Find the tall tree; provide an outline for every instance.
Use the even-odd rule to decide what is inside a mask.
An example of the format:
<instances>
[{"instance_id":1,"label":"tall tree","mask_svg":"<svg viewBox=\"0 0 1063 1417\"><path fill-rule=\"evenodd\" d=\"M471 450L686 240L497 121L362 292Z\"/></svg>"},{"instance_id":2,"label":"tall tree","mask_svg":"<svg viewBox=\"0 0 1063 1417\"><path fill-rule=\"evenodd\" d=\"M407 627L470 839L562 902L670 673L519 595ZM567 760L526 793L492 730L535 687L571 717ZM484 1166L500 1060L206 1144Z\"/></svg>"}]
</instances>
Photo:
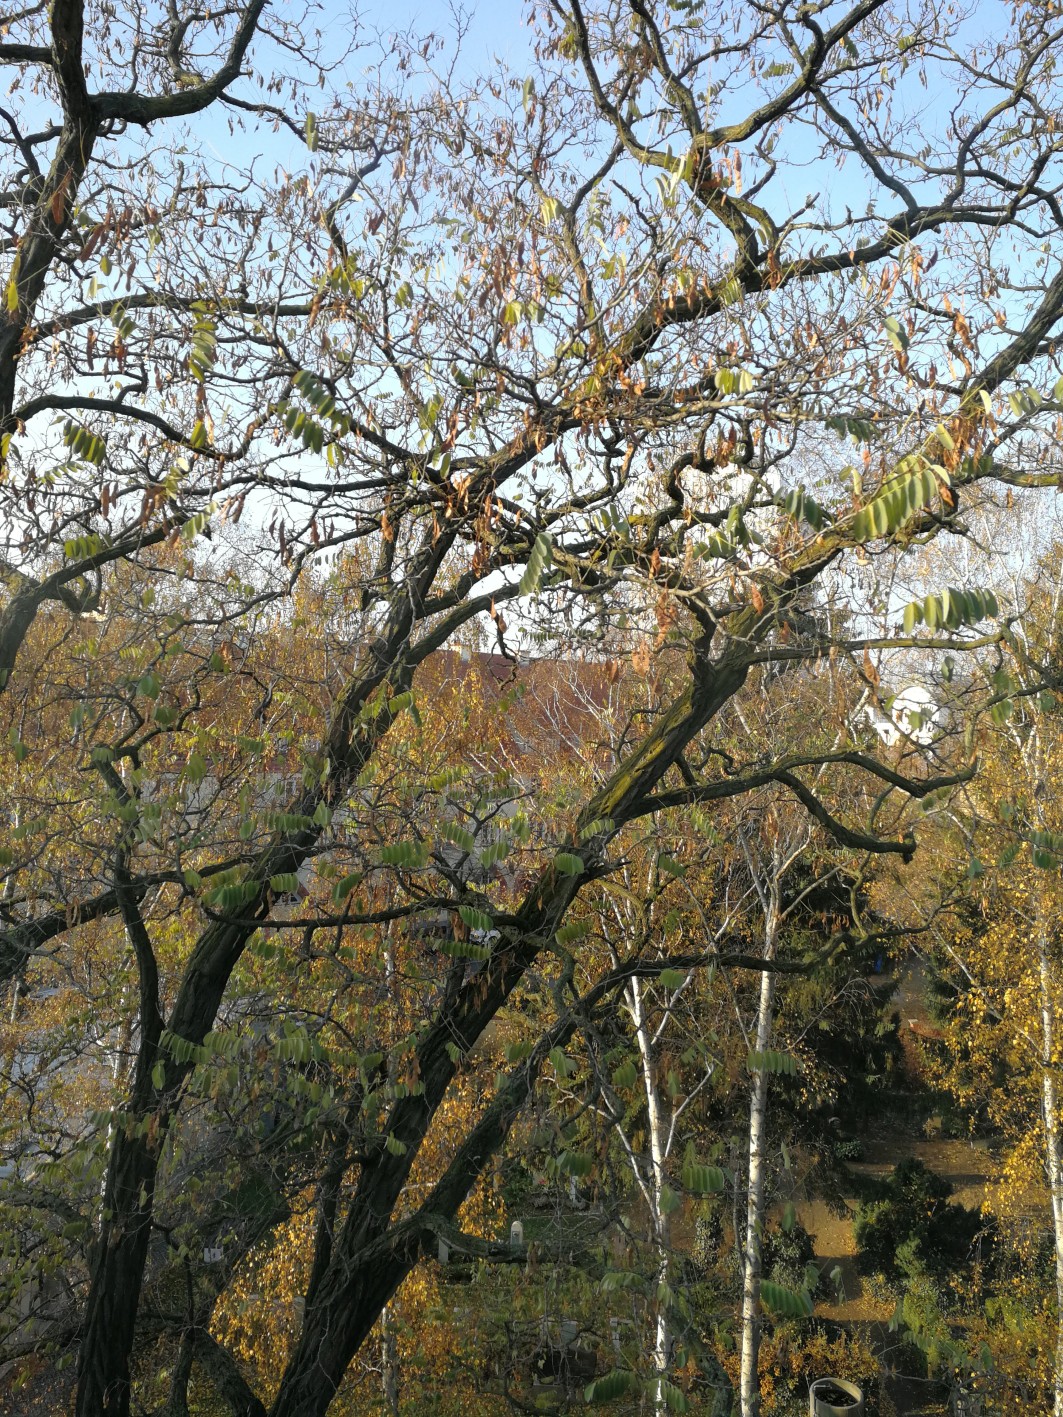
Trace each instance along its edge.
<instances>
[{"instance_id":1,"label":"tall tree","mask_svg":"<svg viewBox=\"0 0 1063 1417\"><path fill-rule=\"evenodd\" d=\"M1053 486L1054 339L1063 310L1053 109L1060 34L1048 9L1019 8L991 41L966 17L919 4L899 15L882 0L819 10L557 3L542 8L534 73L458 81L428 46L396 41L360 89L341 71L311 108L314 42L258 5L216 12L147 5L128 15L72 1L11 16L0 59L19 70L10 134L8 316L0 348L7 580L2 649L19 826L11 844L1 954L11 972L74 953L97 921L117 920L136 985L135 1060L100 1139L108 1160L81 1308L78 1413L124 1415L159 1179L214 1026L265 923L298 940L286 913L292 878L341 846L373 882L391 870L398 918L442 907L491 923L477 973L455 967L404 1044L410 1087L376 1099L371 1130L360 1119L371 1081L353 1079L329 1172L335 1178L301 1331L272 1406L275 1417L323 1414L380 1312L442 1223L450 1223L523 1107L545 1059L626 981L605 974L559 1015L404 1210L409 1177L478 1037L534 969L587 880L615 870L612 842L634 820L780 785L844 844L908 857L916 847L898 819L843 823L822 802L820 769L865 772L889 802L933 790L855 745L746 758L715 752L713 721L758 663L868 653L882 642L953 643L992 606L967 590L924 604L884 636L808 610L810 587L837 594L853 558L894 558L963 523L963 508L997 485ZM506 649L516 643L503 611L556 652L629 653L640 673L667 659L657 699L622 728L623 753L542 829L513 900L485 899L423 839L380 845L377 779L394 727L434 690L429 665L451 638L481 621ZM274 180L156 146L160 123L208 112L277 125L294 169ZM39 608L56 598L77 616L66 639L77 670L55 689L24 647ZM373 902L345 896L298 927L308 937L381 923ZM909 97L923 81L965 94L910 146ZM300 614L299 577L334 558L328 617ZM283 625L315 677L282 674L270 647ZM860 213L830 197L832 161L844 160ZM276 754L281 802L262 804L263 744ZM825 182L795 208L792 174L810 160ZM97 782L71 831L69 783Z\"/></svg>"}]
</instances>

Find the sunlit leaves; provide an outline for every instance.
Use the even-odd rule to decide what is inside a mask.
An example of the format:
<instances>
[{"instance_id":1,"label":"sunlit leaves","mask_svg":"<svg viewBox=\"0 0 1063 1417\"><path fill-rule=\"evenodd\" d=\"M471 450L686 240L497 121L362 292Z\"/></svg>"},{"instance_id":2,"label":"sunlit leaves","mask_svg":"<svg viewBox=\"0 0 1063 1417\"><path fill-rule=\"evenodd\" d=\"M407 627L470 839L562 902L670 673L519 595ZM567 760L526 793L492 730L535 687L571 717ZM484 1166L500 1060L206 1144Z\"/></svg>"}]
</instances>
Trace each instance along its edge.
<instances>
[{"instance_id":1,"label":"sunlit leaves","mask_svg":"<svg viewBox=\"0 0 1063 1417\"><path fill-rule=\"evenodd\" d=\"M852 534L860 542L890 535L933 500L945 475L941 468L926 466L917 471L899 473L889 480L881 491L857 513L852 522Z\"/></svg>"},{"instance_id":2,"label":"sunlit leaves","mask_svg":"<svg viewBox=\"0 0 1063 1417\"><path fill-rule=\"evenodd\" d=\"M998 615L999 607L995 595L990 591L947 588L940 592L927 596L924 600L909 603L903 611L903 625L906 633L910 633L918 624L923 623L931 630L941 628L954 629L966 624L971 625Z\"/></svg>"},{"instance_id":3,"label":"sunlit leaves","mask_svg":"<svg viewBox=\"0 0 1063 1417\"><path fill-rule=\"evenodd\" d=\"M80 425L73 422L67 422L64 428L63 440L74 458L98 467L102 465L107 455L107 445L103 438Z\"/></svg>"},{"instance_id":4,"label":"sunlit leaves","mask_svg":"<svg viewBox=\"0 0 1063 1417\"><path fill-rule=\"evenodd\" d=\"M194 325L188 362L189 372L197 383L203 384L213 367L216 358L217 348L216 324L213 317L205 312L197 317Z\"/></svg>"},{"instance_id":5,"label":"sunlit leaves","mask_svg":"<svg viewBox=\"0 0 1063 1417\"><path fill-rule=\"evenodd\" d=\"M884 319L883 326L888 340L896 351L903 354L907 351L909 344L909 337L904 327L896 317L890 316Z\"/></svg>"},{"instance_id":6,"label":"sunlit leaves","mask_svg":"<svg viewBox=\"0 0 1063 1417\"><path fill-rule=\"evenodd\" d=\"M195 512L184 524L181 529L181 537L187 543L191 543L208 528L211 520L212 508L208 508Z\"/></svg>"},{"instance_id":7,"label":"sunlit leaves","mask_svg":"<svg viewBox=\"0 0 1063 1417\"><path fill-rule=\"evenodd\" d=\"M747 394L753 390L755 382L753 374L745 369L722 368L715 371L713 378L714 385L721 393L729 396Z\"/></svg>"},{"instance_id":8,"label":"sunlit leaves","mask_svg":"<svg viewBox=\"0 0 1063 1417\"><path fill-rule=\"evenodd\" d=\"M86 534L66 540L63 546L64 554L67 559L76 560L88 559L99 553L105 545L104 539L98 535L93 533Z\"/></svg>"}]
</instances>

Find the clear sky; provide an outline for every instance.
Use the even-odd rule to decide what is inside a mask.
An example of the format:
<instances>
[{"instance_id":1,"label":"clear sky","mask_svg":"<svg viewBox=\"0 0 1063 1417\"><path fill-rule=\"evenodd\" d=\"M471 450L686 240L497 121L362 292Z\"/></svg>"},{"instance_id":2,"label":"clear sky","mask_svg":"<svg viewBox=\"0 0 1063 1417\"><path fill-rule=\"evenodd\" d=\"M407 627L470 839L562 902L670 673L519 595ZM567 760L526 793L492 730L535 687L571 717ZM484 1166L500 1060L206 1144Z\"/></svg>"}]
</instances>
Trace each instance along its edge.
<instances>
[{"instance_id":1,"label":"clear sky","mask_svg":"<svg viewBox=\"0 0 1063 1417\"><path fill-rule=\"evenodd\" d=\"M360 10L366 20L383 30L416 33L431 31L443 35L454 34L456 12L470 24L466 48L467 60L472 67L480 68L484 60L495 56L515 62L529 50L530 33L526 21L528 7L524 0L474 0L459 7L448 0L363 0Z\"/></svg>"}]
</instances>

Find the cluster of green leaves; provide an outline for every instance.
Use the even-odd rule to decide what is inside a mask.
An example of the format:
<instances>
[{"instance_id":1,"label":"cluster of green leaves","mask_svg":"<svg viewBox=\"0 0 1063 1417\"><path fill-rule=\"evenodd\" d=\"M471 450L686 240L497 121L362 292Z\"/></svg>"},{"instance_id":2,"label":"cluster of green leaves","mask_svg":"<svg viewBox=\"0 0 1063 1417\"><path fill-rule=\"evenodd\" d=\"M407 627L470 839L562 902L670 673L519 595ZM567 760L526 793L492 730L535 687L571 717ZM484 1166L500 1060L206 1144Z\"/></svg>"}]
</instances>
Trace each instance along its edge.
<instances>
[{"instance_id":1,"label":"cluster of green leaves","mask_svg":"<svg viewBox=\"0 0 1063 1417\"><path fill-rule=\"evenodd\" d=\"M907 604L902 615L905 633L909 633L922 622L931 630L940 628L955 629L963 625L973 625L999 614L999 605L992 591L975 589L963 590L951 587L929 595L922 601L914 601Z\"/></svg>"}]
</instances>

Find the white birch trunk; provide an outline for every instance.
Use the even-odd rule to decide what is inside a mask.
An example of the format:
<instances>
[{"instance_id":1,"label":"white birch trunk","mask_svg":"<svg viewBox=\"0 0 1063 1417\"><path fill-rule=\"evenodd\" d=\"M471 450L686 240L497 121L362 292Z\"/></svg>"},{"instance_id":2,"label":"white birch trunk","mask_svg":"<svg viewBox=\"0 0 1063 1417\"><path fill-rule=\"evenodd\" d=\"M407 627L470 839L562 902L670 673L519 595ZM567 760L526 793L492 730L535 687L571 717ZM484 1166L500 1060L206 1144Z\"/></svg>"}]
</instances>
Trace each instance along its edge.
<instances>
[{"instance_id":1,"label":"white birch trunk","mask_svg":"<svg viewBox=\"0 0 1063 1417\"><path fill-rule=\"evenodd\" d=\"M1042 1036L1042 1106L1046 1145L1046 1167L1050 1190L1054 1237L1057 1302L1056 1344L1055 1348L1053 1417L1063 1417L1063 1143L1060 1132L1059 1099L1054 1069L1056 1064L1055 1025L1055 1001L1053 996L1052 963L1049 957L1047 931L1042 919L1038 931L1038 951Z\"/></svg>"},{"instance_id":2,"label":"white birch trunk","mask_svg":"<svg viewBox=\"0 0 1063 1417\"><path fill-rule=\"evenodd\" d=\"M662 1207L662 1194L666 1181L668 1131L661 1102L653 1043L647 1021L641 982L634 978L627 989L639 1054L647 1107L647 1119L650 1156L650 1184L651 1220L657 1257L657 1275L658 1289L668 1284L670 1273L670 1217ZM669 1366L672 1336L667 1305L658 1298L654 1356L657 1378L666 1378ZM659 1395L656 1404L658 1412L666 1410Z\"/></svg>"},{"instance_id":3,"label":"white birch trunk","mask_svg":"<svg viewBox=\"0 0 1063 1417\"><path fill-rule=\"evenodd\" d=\"M761 1274L761 1236L763 1225L768 1074L764 1069L754 1070L751 1090L747 1208L745 1241L743 1251L742 1334L740 1386L740 1417L759 1417L758 1357L760 1334L759 1309ZM770 1047L773 1022L775 979L773 971L762 972L754 1050L761 1054ZM765 917L765 962L774 959L778 927L778 895L774 890Z\"/></svg>"},{"instance_id":4,"label":"white birch trunk","mask_svg":"<svg viewBox=\"0 0 1063 1417\"><path fill-rule=\"evenodd\" d=\"M397 1343L390 1319L390 1309L386 1305L381 1316L381 1332L383 1392L386 1410L390 1417L399 1417L400 1408L399 1385L399 1359Z\"/></svg>"}]
</instances>

